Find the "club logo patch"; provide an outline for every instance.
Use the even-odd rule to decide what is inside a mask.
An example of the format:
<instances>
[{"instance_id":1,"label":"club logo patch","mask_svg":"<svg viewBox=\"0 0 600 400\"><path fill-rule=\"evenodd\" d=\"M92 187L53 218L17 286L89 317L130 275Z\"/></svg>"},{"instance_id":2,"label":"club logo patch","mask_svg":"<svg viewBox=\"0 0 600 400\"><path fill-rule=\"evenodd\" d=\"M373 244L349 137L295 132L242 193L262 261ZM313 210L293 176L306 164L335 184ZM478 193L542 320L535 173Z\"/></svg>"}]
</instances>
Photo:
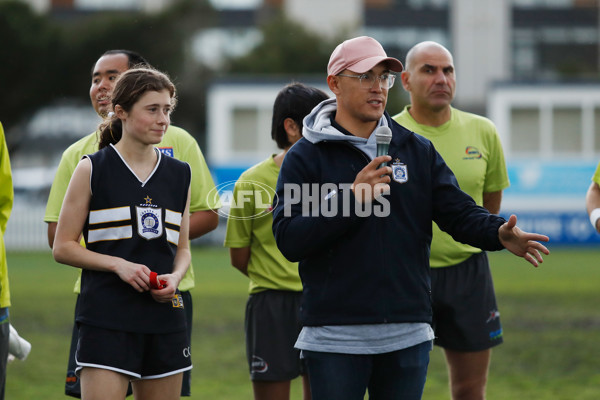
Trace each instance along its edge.
<instances>
[{"instance_id":1,"label":"club logo patch","mask_svg":"<svg viewBox=\"0 0 600 400\"><path fill-rule=\"evenodd\" d=\"M163 232L162 215L162 209L159 208L143 207L136 206L137 218L138 234L145 239L150 240L161 237Z\"/></svg>"},{"instance_id":2,"label":"club logo patch","mask_svg":"<svg viewBox=\"0 0 600 400\"><path fill-rule=\"evenodd\" d=\"M500 316L500 312L497 310L493 310L489 312L489 316L487 320L486 319L486 323L489 323L499 318Z\"/></svg>"},{"instance_id":3,"label":"club logo patch","mask_svg":"<svg viewBox=\"0 0 600 400\"><path fill-rule=\"evenodd\" d=\"M482 158L482 155L480 151L476 147L472 146L467 146L465 149L465 155L462 159L469 160L474 159L478 159Z\"/></svg>"},{"instance_id":4,"label":"club logo patch","mask_svg":"<svg viewBox=\"0 0 600 400\"><path fill-rule=\"evenodd\" d=\"M408 180L408 176L407 165L403 163L398 159L397 159L393 162L392 167L392 176L393 180L397 182L402 184L407 182Z\"/></svg>"},{"instance_id":5,"label":"club logo patch","mask_svg":"<svg viewBox=\"0 0 600 400\"><path fill-rule=\"evenodd\" d=\"M268 363L263 359L262 358L255 355L252 356L251 368L251 372L256 373L264 373L268 371L269 367Z\"/></svg>"},{"instance_id":6,"label":"club logo patch","mask_svg":"<svg viewBox=\"0 0 600 400\"><path fill-rule=\"evenodd\" d=\"M172 307L175 308L184 308L184 305L183 300L181 294L175 294L171 300L172 302Z\"/></svg>"}]
</instances>

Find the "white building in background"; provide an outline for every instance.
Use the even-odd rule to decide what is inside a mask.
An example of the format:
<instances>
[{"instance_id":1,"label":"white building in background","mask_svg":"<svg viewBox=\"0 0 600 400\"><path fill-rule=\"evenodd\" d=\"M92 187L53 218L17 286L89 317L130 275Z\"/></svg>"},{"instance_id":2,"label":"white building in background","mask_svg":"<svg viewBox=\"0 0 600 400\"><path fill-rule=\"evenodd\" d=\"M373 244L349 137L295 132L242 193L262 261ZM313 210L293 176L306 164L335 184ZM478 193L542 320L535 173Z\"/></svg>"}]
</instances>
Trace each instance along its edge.
<instances>
[{"instance_id":1,"label":"white building in background","mask_svg":"<svg viewBox=\"0 0 600 400\"><path fill-rule=\"evenodd\" d=\"M525 230L543 232L551 237L551 241L558 243L596 243L600 240L588 220L584 201L586 192L599 159L600 149L600 84L513 84L495 84L489 92L488 101L489 118L495 122L504 147L511 185L504 193L502 209L505 213L517 213L520 217L519 225Z\"/></svg>"},{"instance_id":2,"label":"white building in background","mask_svg":"<svg viewBox=\"0 0 600 400\"><path fill-rule=\"evenodd\" d=\"M579 161L596 161L600 150L600 82L581 84L521 84L510 83L494 85L489 92L488 103L488 116L495 122L501 136L507 156L519 158L534 158L546 160L567 159L575 159Z\"/></svg>"},{"instance_id":3,"label":"white building in background","mask_svg":"<svg viewBox=\"0 0 600 400\"><path fill-rule=\"evenodd\" d=\"M238 174L240 168L244 169L263 160L269 155L280 151L271 137L271 128L273 104L278 92L291 81L273 79L257 81L224 80L213 83L209 89L207 99L208 127L207 152L210 156L210 162L212 167L221 171L235 170ZM302 83L316 87L333 96L326 84L325 79L307 78L298 80ZM237 180L237 175L230 178Z\"/></svg>"},{"instance_id":4,"label":"white building in background","mask_svg":"<svg viewBox=\"0 0 600 400\"><path fill-rule=\"evenodd\" d=\"M451 17L452 49L456 71L457 87L456 102L475 109L480 108L484 104L485 98L490 82L507 80L511 78L510 25L510 0L453 0L451 10Z\"/></svg>"},{"instance_id":5,"label":"white building in background","mask_svg":"<svg viewBox=\"0 0 600 400\"><path fill-rule=\"evenodd\" d=\"M115 10L137 10L150 13L160 11L169 5L173 4L174 0L20 0L29 4L36 12L43 13L49 12L52 8L76 9L84 11Z\"/></svg>"},{"instance_id":6,"label":"white building in background","mask_svg":"<svg viewBox=\"0 0 600 400\"><path fill-rule=\"evenodd\" d=\"M365 5L363 0L285 0L283 6L284 14L290 19L303 25L308 29L327 37L333 37L343 32L351 33L359 31L364 25L364 11Z\"/></svg>"}]
</instances>

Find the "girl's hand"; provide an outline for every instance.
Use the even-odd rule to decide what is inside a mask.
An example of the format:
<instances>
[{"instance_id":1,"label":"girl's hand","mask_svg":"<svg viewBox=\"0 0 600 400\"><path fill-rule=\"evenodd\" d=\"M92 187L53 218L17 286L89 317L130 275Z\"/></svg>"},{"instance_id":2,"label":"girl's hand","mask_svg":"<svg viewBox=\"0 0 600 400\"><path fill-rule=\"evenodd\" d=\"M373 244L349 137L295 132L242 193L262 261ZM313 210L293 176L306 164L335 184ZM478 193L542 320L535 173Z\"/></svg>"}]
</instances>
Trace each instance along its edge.
<instances>
[{"instance_id":1,"label":"girl's hand","mask_svg":"<svg viewBox=\"0 0 600 400\"><path fill-rule=\"evenodd\" d=\"M142 292L150 290L150 281L149 279L150 269L146 266L142 264L133 263L123 259L119 259L115 267L115 272L120 278L120 279L129 284L138 292Z\"/></svg>"},{"instance_id":2,"label":"girl's hand","mask_svg":"<svg viewBox=\"0 0 600 400\"><path fill-rule=\"evenodd\" d=\"M155 301L162 303L165 303L171 301L175 294L180 281L178 275L174 274L166 274L162 275L158 275L157 278L162 287L157 289L153 288L150 289L150 292Z\"/></svg>"}]
</instances>

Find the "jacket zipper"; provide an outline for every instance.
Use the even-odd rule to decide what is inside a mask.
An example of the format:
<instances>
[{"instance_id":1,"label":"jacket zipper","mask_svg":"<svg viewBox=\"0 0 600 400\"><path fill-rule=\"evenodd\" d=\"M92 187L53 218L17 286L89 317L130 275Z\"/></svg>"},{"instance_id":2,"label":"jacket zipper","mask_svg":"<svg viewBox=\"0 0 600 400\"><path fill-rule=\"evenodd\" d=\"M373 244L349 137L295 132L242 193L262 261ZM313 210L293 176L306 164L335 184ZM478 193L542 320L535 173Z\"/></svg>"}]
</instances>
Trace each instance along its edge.
<instances>
[{"instance_id":1,"label":"jacket zipper","mask_svg":"<svg viewBox=\"0 0 600 400\"><path fill-rule=\"evenodd\" d=\"M350 144L346 142L340 142L345 146L349 147L360 154L366 161L365 166L372 161L365 152ZM389 313L388 304L385 300L382 305L384 308L383 319L383 323L388 323L388 317ZM383 241L381 237L381 232L378 231L379 238L377 237L379 245L379 251L380 255L383 251L383 248L381 248ZM385 267L384 276L390 277L390 273L389 268ZM331 141L326 141L329 142Z\"/></svg>"}]
</instances>

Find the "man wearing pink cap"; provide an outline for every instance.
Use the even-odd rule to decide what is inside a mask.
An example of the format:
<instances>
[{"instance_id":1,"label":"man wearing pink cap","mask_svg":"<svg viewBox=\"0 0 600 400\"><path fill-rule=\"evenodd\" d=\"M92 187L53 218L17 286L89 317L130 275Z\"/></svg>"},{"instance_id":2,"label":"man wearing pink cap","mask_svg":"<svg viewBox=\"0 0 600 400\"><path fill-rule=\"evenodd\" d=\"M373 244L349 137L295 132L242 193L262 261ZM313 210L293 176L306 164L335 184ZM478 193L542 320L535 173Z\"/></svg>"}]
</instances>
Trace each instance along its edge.
<instances>
[{"instance_id":1,"label":"man wearing pink cap","mask_svg":"<svg viewBox=\"0 0 600 400\"><path fill-rule=\"evenodd\" d=\"M397 59L388 57L381 45L372 38L363 36L345 41L334 50L329 61L327 82L335 98L321 102L303 121L303 137L288 152L281 167L274 205L273 231L281 253L291 261L298 261L303 288L300 316L303 327L296 344L306 361L313 400L362 400L367 389L371 400L417 400L422 396L433 338L429 255L433 221L456 239L486 250L499 250L505 248L536 266L549 251L539 241L548 241L546 236L520 231L514 215L507 221L479 206L459 188L456 179L430 141L398 125L385 111L388 91L394 84L395 73L403 70L402 64ZM387 155L378 155L376 136L392 132Z\"/></svg>"}]
</instances>

